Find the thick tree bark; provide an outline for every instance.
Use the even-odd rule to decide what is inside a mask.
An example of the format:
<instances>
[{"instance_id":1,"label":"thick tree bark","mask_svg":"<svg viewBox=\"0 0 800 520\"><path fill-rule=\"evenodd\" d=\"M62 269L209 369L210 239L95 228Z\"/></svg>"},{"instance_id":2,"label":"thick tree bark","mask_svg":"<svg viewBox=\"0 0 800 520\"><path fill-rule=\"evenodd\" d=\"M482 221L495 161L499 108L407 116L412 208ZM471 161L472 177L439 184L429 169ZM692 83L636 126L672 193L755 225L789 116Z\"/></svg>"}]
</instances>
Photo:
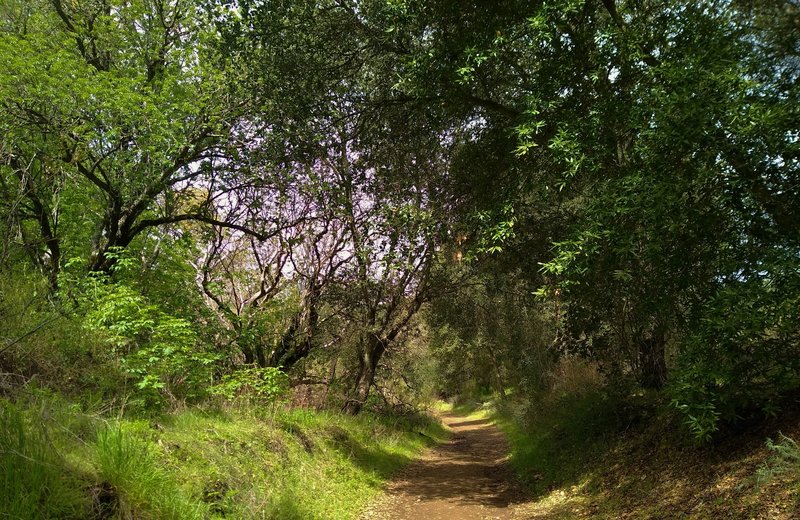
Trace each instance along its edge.
<instances>
[{"instance_id":1,"label":"thick tree bark","mask_svg":"<svg viewBox=\"0 0 800 520\"><path fill-rule=\"evenodd\" d=\"M251 365L255 363L255 355L252 348L248 346L244 345L240 345L240 348L243 354L244 358L244 363L247 365Z\"/></svg>"}]
</instances>

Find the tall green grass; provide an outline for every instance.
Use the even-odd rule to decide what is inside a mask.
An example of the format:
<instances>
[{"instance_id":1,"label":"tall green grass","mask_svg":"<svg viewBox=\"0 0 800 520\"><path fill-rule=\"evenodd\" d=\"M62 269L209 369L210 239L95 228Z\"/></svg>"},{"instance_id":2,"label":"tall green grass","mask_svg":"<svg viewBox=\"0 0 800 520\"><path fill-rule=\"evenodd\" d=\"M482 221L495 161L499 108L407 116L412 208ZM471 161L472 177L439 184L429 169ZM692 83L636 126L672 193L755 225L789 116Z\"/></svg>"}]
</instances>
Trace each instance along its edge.
<instances>
[{"instance_id":1,"label":"tall green grass","mask_svg":"<svg viewBox=\"0 0 800 520\"><path fill-rule=\"evenodd\" d=\"M194 496L204 496L213 511L235 518L312 519L352 518L378 491L385 480L433 440L446 435L439 424L423 418L382 417L368 414L353 417L331 412L318 412L299 409L279 412L271 422L246 413L206 413L196 410L172 417L170 422L163 424L160 439L166 456L186 477L186 489Z\"/></svg>"},{"instance_id":2,"label":"tall green grass","mask_svg":"<svg viewBox=\"0 0 800 520\"><path fill-rule=\"evenodd\" d=\"M95 508L104 516L120 518L148 518L172 520L203 518L208 508L203 504L195 502L186 497L176 482L165 469L159 466L150 444L132 435L126 433L120 425L112 425L100 431L91 450L97 473L99 492L106 494L107 500L106 504L95 500Z\"/></svg>"},{"instance_id":3,"label":"tall green grass","mask_svg":"<svg viewBox=\"0 0 800 520\"><path fill-rule=\"evenodd\" d=\"M105 417L87 414L60 398L40 396L15 404L0 400L0 518L29 519L39 518L188 519L204 518L249 519L353 519L389 476L424 448L447 434L438 422L424 417L389 417L365 413L354 418L337 413L300 410L263 411L256 408L220 409L193 408L146 419Z\"/></svg>"},{"instance_id":4,"label":"tall green grass","mask_svg":"<svg viewBox=\"0 0 800 520\"><path fill-rule=\"evenodd\" d=\"M14 405L0 400L0 497L0 518L18 519L69 518L83 518L88 504L88 498L81 493L80 483L64 472L65 462L54 448L43 425L33 422Z\"/></svg>"}]
</instances>

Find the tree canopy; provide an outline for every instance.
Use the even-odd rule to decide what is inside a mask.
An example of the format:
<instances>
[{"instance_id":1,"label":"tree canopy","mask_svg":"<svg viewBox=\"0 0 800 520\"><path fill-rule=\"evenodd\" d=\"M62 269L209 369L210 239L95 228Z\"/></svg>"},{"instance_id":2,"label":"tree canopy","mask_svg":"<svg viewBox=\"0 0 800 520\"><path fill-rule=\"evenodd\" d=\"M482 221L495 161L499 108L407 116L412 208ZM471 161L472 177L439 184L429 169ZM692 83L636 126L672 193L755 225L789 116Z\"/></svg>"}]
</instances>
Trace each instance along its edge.
<instances>
[{"instance_id":1,"label":"tree canopy","mask_svg":"<svg viewBox=\"0 0 800 520\"><path fill-rule=\"evenodd\" d=\"M4 277L47 281L47 302L102 336L113 364L155 403L179 395L199 398L223 378L247 370L284 369L293 383L339 388L339 405L354 414L369 402L372 388L402 388L393 368L432 360L449 379L472 374L483 386L531 388L544 385L553 361L578 355L599 364L610 384L665 390L699 439L751 409L769 409L800 384L800 257L799 12L795 2L720 0L663 2L652 0L582 0L470 2L403 0L6 0L0 11L0 212L4 235L0 256ZM431 346L427 355L413 348L422 338Z\"/></svg>"}]
</instances>

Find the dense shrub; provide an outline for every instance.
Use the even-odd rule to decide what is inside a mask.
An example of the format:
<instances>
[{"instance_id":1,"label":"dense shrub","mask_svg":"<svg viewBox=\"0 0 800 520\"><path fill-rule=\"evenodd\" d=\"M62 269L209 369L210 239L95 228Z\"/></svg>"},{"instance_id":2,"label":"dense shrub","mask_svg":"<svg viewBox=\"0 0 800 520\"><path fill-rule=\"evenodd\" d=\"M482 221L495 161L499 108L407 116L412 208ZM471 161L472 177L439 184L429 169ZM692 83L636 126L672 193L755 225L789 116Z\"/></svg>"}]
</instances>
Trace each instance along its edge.
<instances>
[{"instance_id":1,"label":"dense shrub","mask_svg":"<svg viewBox=\"0 0 800 520\"><path fill-rule=\"evenodd\" d=\"M725 287L710 303L705 314L696 331L687 338L684 351L671 388L673 403L686 417L686 422L695 437L702 441L708 440L719 427L721 421L733 421L753 410L760 410L768 414L777 413L783 395L800 386L800 322L798 312L800 305L800 270L790 264L784 269L760 274Z\"/></svg>"}]
</instances>

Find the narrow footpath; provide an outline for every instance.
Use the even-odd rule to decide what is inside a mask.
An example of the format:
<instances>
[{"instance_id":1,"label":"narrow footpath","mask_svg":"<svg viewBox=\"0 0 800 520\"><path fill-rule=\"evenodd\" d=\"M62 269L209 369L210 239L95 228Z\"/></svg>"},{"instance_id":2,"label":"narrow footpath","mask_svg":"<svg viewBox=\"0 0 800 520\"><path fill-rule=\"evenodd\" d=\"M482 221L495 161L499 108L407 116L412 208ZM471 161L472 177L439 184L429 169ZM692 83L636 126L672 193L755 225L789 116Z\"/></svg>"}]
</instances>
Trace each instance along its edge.
<instances>
[{"instance_id":1,"label":"narrow footpath","mask_svg":"<svg viewBox=\"0 0 800 520\"><path fill-rule=\"evenodd\" d=\"M454 432L448 442L433 448L401 471L389 484L383 497L366 509L362 515L362 520L513 520L525 518L523 509L527 500L526 494L507 465L508 446L503 435L490 420L483 419L473 420L453 414L445 414L442 419Z\"/></svg>"}]
</instances>

